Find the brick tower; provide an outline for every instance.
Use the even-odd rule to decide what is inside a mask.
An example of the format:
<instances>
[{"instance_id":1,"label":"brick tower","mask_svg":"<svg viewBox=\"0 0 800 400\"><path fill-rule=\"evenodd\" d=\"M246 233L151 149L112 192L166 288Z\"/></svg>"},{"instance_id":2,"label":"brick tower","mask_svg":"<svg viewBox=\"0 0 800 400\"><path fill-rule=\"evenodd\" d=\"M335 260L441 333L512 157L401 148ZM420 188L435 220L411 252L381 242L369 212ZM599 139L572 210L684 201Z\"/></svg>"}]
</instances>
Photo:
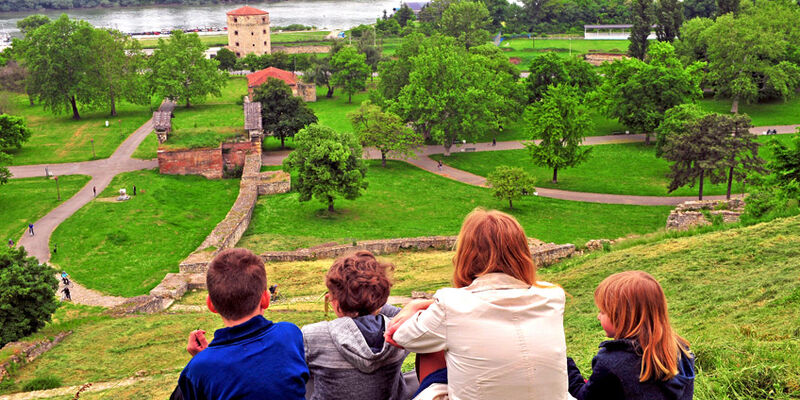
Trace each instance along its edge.
<instances>
[{"instance_id":1,"label":"brick tower","mask_svg":"<svg viewBox=\"0 0 800 400\"><path fill-rule=\"evenodd\" d=\"M243 57L247 54L252 53L259 55L271 53L270 28L269 13L249 6L245 6L227 13L228 39L228 48L235 53L237 57Z\"/></svg>"}]
</instances>

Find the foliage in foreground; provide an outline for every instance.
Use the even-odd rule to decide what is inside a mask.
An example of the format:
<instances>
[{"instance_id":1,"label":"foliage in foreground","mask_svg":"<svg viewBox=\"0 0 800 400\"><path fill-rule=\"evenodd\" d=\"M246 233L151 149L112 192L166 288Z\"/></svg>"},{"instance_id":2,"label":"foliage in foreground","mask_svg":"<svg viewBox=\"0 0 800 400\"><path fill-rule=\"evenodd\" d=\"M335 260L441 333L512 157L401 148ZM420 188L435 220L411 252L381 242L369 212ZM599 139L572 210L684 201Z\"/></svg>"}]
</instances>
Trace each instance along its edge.
<instances>
[{"instance_id":1,"label":"foliage in foreground","mask_svg":"<svg viewBox=\"0 0 800 400\"><path fill-rule=\"evenodd\" d=\"M47 264L41 264L33 257L29 257L24 248L16 248L0 254L0 327L0 346L28 335L43 327L50 319L57 306L57 302L54 295L58 285L52 269Z\"/></svg>"}]
</instances>

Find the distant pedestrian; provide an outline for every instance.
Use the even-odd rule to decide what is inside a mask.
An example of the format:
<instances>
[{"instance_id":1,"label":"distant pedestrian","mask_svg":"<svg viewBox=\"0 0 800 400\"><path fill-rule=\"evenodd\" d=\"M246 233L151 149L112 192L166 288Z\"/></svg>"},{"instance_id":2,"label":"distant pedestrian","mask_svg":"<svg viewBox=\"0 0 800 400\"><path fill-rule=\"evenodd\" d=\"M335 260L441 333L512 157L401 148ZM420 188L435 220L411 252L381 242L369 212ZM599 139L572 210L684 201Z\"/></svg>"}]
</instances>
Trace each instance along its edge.
<instances>
[{"instance_id":1,"label":"distant pedestrian","mask_svg":"<svg viewBox=\"0 0 800 400\"><path fill-rule=\"evenodd\" d=\"M97 196L96 187L97 186L93 186L93 196L95 197Z\"/></svg>"},{"instance_id":2,"label":"distant pedestrian","mask_svg":"<svg viewBox=\"0 0 800 400\"><path fill-rule=\"evenodd\" d=\"M8 239L8 246L9 248L13 248L14 244L14 241L12 239Z\"/></svg>"},{"instance_id":3,"label":"distant pedestrian","mask_svg":"<svg viewBox=\"0 0 800 400\"><path fill-rule=\"evenodd\" d=\"M34 236L34 226L33 224L29 224L28 227L30 236Z\"/></svg>"},{"instance_id":4,"label":"distant pedestrian","mask_svg":"<svg viewBox=\"0 0 800 400\"><path fill-rule=\"evenodd\" d=\"M442 160L438 160L437 165L439 171L441 171L443 166L442 162L440 161Z\"/></svg>"},{"instance_id":5,"label":"distant pedestrian","mask_svg":"<svg viewBox=\"0 0 800 400\"><path fill-rule=\"evenodd\" d=\"M57 254L57 244L55 244L52 252L53 252L54 255Z\"/></svg>"},{"instance_id":6,"label":"distant pedestrian","mask_svg":"<svg viewBox=\"0 0 800 400\"><path fill-rule=\"evenodd\" d=\"M69 288L65 286L61 291L63 293L62 300L67 299L65 300L71 301L71 296Z\"/></svg>"},{"instance_id":7,"label":"distant pedestrian","mask_svg":"<svg viewBox=\"0 0 800 400\"><path fill-rule=\"evenodd\" d=\"M493 147L496 146L496 138L493 137L492 144Z\"/></svg>"},{"instance_id":8,"label":"distant pedestrian","mask_svg":"<svg viewBox=\"0 0 800 400\"><path fill-rule=\"evenodd\" d=\"M137 189L135 185L133 185L133 195L135 196L137 193Z\"/></svg>"}]
</instances>

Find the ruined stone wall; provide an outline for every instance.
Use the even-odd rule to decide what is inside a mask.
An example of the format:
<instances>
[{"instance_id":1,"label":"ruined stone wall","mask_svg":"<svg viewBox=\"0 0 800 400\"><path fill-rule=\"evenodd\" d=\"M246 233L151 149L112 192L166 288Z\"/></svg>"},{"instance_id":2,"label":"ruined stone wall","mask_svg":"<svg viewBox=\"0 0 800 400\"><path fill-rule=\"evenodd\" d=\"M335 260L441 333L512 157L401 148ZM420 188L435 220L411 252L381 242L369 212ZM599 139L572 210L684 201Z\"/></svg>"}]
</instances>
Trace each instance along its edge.
<instances>
[{"instance_id":1,"label":"ruined stone wall","mask_svg":"<svg viewBox=\"0 0 800 400\"><path fill-rule=\"evenodd\" d=\"M588 53L584 55L585 61L595 66L599 66L604 62L613 62L627 57L623 54L603 53Z\"/></svg>"},{"instance_id":2,"label":"ruined stone wall","mask_svg":"<svg viewBox=\"0 0 800 400\"><path fill-rule=\"evenodd\" d=\"M14 353L8 360L0 364L0 382L9 375L8 370L12 363L19 364L23 364L31 362L44 353L51 349L69 335L72 334L72 331L58 333L52 340L45 339L36 341L32 343L18 342L12 342L5 345L2 349L13 349Z\"/></svg>"},{"instance_id":3,"label":"ruined stone wall","mask_svg":"<svg viewBox=\"0 0 800 400\"><path fill-rule=\"evenodd\" d=\"M159 171L162 174L179 175L201 175L209 179L218 179L222 178L223 166L223 158L221 147L211 148L187 149L174 150L158 149L158 155Z\"/></svg>"},{"instance_id":4,"label":"ruined stone wall","mask_svg":"<svg viewBox=\"0 0 800 400\"><path fill-rule=\"evenodd\" d=\"M699 226L712 225L711 219L717 217L722 218L722 223L729 223L738 222L744 209L744 202L740 199L732 199L730 200L714 200L692 201L685 202L679 205L673 210L669 214L666 224L666 230L687 230Z\"/></svg>"},{"instance_id":5,"label":"ruined stone wall","mask_svg":"<svg viewBox=\"0 0 800 400\"><path fill-rule=\"evenodd\" d=\"M330 46L272 46L272 53L278 52L282 52L288 54L293 54L316 53L328 53L330 50Z\"/></svg>"},{"instance_id":6,"label":"ruined stone wall","mask_svg":"<svg viewBox=\"0 0 800 400\"><path fill-rule=\"evenodd\" d=\"M243 167L245 163L245 159L248 154L256 150L252 141L247 141L227 143L223 143L221 152L224 166L229 169L232 169L236 167Z\"/></svg>"},{"instance_id":7,"label":"ruined stone wall","mask_svg":"<svg viewBox=\"0 0 800 400\"><path fill-rule=\"evenodd\" d=\"M281 171L267 171L259 173L258 190L258 196L286 193L291 189L290 175L288 173Z\"/></svg>"}]
</instances>

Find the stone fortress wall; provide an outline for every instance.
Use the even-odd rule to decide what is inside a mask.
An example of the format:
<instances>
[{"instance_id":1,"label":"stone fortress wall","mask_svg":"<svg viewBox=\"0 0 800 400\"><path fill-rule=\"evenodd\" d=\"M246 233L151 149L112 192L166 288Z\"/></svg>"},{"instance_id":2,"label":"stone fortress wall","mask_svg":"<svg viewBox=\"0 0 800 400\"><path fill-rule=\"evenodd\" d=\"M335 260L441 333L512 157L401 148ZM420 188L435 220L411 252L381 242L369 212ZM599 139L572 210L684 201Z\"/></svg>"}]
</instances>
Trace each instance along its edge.
<instances>
[{"instance_id":1,"label":"stone fortress wall","mask_svg":"<svg viewBox=\"0 0 800 400\"><path fill-rule=\"evenodd\" d=\"M738 222L742 213L744 212L744 201L740 199L732 199L730 200L705 200L684 202L670 212L666 224L666 230L687 230L694 227L700 226L711 225L714 218L721 218L721 223L727 223Z\"/></svg>"}]
</instances>

